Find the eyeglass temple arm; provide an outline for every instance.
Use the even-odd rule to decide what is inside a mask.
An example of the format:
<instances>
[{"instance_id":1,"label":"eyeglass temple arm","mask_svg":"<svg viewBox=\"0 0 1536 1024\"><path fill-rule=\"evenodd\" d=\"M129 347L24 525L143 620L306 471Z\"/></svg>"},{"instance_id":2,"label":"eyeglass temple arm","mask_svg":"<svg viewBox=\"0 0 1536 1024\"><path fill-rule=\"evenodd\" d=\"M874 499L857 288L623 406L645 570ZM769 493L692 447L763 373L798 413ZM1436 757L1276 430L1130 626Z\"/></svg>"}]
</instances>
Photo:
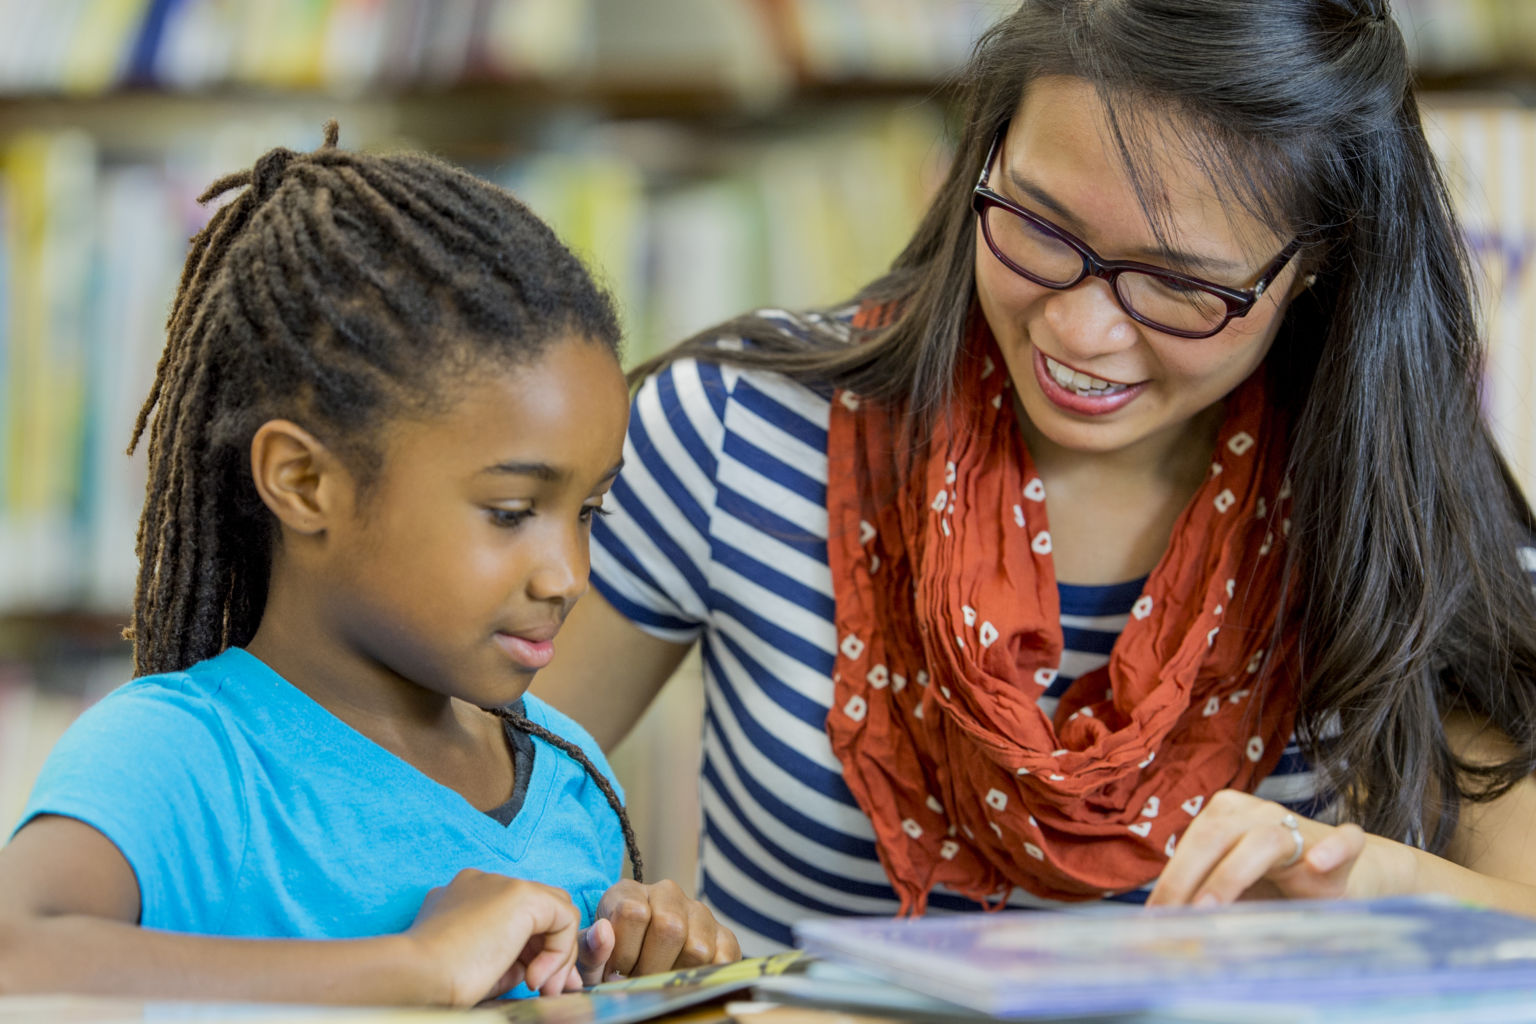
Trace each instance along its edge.
<instances>
[{"instance_id":1,"label":"eyeglass temple arm","mask_svg":"<svg viewBox=\"0 0 1536 1024\"><path fill-rule=\"evenodd\" d=\"M1281 252L1255 285L1252 293L1255 300L1262 296L1299 249L1301 245L1300 237L1291 241Z\"/></svg>"},{"instance_id":2,"label":"eyeglass temple arm","mask_svg":"<svg viewBox=\"0 0 1536 1024\"><path fill-rule=\"evenodd\" d=\"M979 189L986 186L990 171L1000 143L1006 132L1009 122L1005 121L995 133L979 172L975 187Z\"/></svg>"}]
</instances>

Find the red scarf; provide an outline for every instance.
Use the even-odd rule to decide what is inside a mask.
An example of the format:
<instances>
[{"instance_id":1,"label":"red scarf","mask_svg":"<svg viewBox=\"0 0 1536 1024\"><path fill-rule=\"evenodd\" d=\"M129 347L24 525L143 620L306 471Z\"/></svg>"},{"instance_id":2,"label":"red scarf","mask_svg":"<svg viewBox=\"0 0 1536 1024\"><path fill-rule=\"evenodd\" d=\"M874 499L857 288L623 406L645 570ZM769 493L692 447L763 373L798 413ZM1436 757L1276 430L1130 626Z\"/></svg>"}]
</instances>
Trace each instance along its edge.
<instances>
[{"instance_id":1,"label":"red scarf","mask_svg":"<svg viewBox=\"0 0 1536 1024\"><path fill-rule=\"evenodd\" d=\"M929 890L939 884L997 906L1014 886L1053 900L1095 898L1143 885L1160 873L1194 814L1220 788L1251 790L1274 768L1293 726L1292 629L1272 653L1290 489L1284 474L1286 432L1257 372L1229 397L1210 472L1176 523L1170 546L1149 579L1106 666L1077 678L1049 718L1036 701L1055 676L1064 649L1044 490L1017 428L1011 382L983 319L977 315L961 359L956 401L922 452L901 457L901 411L840 390L833 399L828 442L829 560L835 592L838 647L827 730L847 784L874 825L882 863L907 912L923 912Z\"/></svg>"}]
</instances>

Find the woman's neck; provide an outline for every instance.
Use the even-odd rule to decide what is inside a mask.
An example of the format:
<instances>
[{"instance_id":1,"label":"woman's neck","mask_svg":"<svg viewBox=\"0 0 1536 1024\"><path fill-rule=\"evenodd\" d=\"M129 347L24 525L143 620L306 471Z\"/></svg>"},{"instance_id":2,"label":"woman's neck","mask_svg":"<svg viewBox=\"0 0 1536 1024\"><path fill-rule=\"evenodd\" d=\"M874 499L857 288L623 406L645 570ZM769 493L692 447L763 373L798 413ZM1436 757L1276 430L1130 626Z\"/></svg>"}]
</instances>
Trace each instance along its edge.
<instances>
[{"instance_id":1,"label":"woman's neck","mask_svg":"<svg viewBox=\"0 0 1536 1024\"><path fill-rule=\"evenodd\" d=\"M1036 428L1020 404L1014 402L1019 429L1038 473L1048 488L1053 480L1086 479L1096 480L1106 489L1128 488L1136 490L1171 489L1185 491L1187 499L1204 480L1225 411L1224 403L1218 403L1190 419L1123 448L1105 452L1086 452L1057 445Z\"/></svg>"},{"instance_id":2,"label":"woman's neck","mask_svg":"<svg viewBox=\"0 0 1536 1024\"><path fill-rule=\"evenodd\" d=\"M1085 452L1059 447L1041 434L1019 408L1019 428L1044 486L1052 539L1052 556L1058 580L1075 584L1102 585L1126 582L1150 574L1165 553L1178 519L1209 472L1211 455L1224 410L1218 405L1176 429L1113 452Z\"/></svg>"}]
</instances>

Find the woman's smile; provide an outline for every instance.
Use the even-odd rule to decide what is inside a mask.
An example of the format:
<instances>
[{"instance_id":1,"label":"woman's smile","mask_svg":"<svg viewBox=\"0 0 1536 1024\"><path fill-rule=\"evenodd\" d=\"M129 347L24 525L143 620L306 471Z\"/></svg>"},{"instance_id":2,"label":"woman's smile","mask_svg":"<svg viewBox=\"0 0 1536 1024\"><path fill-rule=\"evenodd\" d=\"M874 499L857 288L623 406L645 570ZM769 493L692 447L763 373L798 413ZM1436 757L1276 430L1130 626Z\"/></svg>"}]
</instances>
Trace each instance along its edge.
<instances>
[{"instance_id":1,"label":"woman's smile","mask_svg":"<svg viewBox=\"0 0 1536 1024\"><path fill-rule=\"evenodd\" d=\"M1039 348L1035 348L1033 364L1042 392L1055 405L1069 412L1092 416L1104 415L1117 411L1136 399L1147 387L1148 382L1144 381L1134 384L1125 384L1094 377L1045 355Z\"/></svg>"}]
</instances>

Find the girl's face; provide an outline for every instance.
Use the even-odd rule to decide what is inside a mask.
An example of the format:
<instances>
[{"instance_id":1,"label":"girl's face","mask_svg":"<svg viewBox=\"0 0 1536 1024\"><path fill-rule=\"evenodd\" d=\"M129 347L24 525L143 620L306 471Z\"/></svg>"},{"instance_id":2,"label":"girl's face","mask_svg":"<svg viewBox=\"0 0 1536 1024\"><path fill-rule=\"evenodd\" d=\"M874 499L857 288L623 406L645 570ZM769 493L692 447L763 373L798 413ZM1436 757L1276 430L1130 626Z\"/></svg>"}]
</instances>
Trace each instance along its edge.
<instances>
[{"instance_id":1,"label":"girl's face","mask_svg":"<svg viewBox=\"0 0 1536 1024\"><path fill-rule=\"evenodd\" d=\"M352 518L335 527L324 607L330 629L373 672L484 707L506 705L522 695L535 673L552 655L556 631L588 584L590 524L619 468L627 421L628 391L617 361L607 347L574 336L551 344L535 363L511 369L487 365L463 386L459 400L443 414L395 420L387 431L379 477Z\"/></svg>"},{"instance_id":2,"label":"girl's face","mask_svg":"<svg viewBox=\"0 0 1536 1024\"><path fill-rule=\"evenodd\" d=\"M1056 291L1031 282L1000 262L978 230L975 257L976 284L981 308L997 340L1027 418L1024 428L1031 445L1083 454L1125 454L1159 461L1188 439L1198 439L1210 426L1200 414L1210 411L1263 361L1296 282L1296 260L1287 265L1245 316L1231 320L1219 334L1203 339L1180 338L1142 325L1124 312L1107 281L1090 276L1069 288ZM1166 247L1156 237L1107 128L1105 108L1090 84L1074 78L1052 77L1031 84L1000 145L987 182L995 192L1082 239L1105 260L1132 260L1187 272L1216 284L1244 290L1252 286L1289 242L1243 212L1224 207L1200 168L1177 150L1165 149L1154 168L1168 216ZM1176 266L1168 247L1183 256Z\"/></svg>"}]
</instances>

